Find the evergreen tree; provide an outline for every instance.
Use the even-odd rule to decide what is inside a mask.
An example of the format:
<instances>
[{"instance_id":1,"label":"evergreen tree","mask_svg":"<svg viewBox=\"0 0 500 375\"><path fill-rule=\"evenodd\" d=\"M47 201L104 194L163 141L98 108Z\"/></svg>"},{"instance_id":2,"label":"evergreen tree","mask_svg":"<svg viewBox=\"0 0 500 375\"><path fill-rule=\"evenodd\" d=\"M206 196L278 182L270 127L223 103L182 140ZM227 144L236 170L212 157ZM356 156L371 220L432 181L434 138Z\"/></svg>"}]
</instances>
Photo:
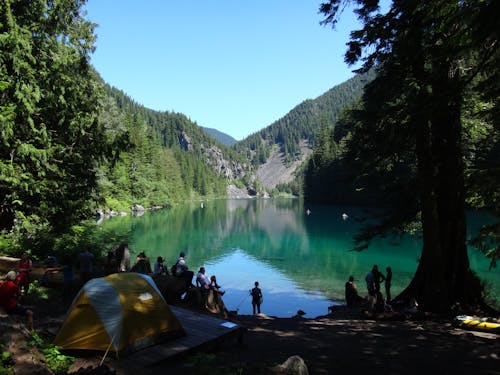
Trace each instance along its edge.
<instances>
[{"instance_id":1,"label":"evergreen tree","mask_svg":"<svg viewBox=\"0 0 500 375\"><path fill-rule=\"evenodd\" d=\"M360 60L364 61L362 72L377 66L378 77L366 87L361 110L356 114L364 126L365 134L358 133L357 145L365 156L371 150L371 159L363 158L372 169L393 173L401 165L408 166L411 155L416 160L415 169L401 175L407 183L414 178L422 220L423 234L423 249L418 268L412 281L401 297L415 297L427 311L446 312L457 302L465 306L473 306L482 302L479 283L470 270L467 253L466 241L462 111L465 95L470 85L478 80L484 82L493 76L498 77L498 65L493 66L498 60L498 32L490 17L498 16L498 2L490 1L394 1L387 13L381 13L377 1L359 0L355 11L364 26L362 30L354 31L345 56L348 63L352 64ZM332 0L320 6L326 17L324 23L335 24L345 1ZM382 232L396 224L390 219L374 233ZM498 81L488 86L498 90Z\"/></svg>"},{"instance_id":2,"label":"evergreen tree","mask_svg":"<svg viewBox=\"0 0 500 375\"><path fill-rule=\"evenodd\" d=\"M32 224L41 229L60 233L85 215L89 199L96 194L98 164L107 149L105 141L104 130L98 123L99 101L100 91L96 76L89 63L89 54L93 49L94 40L93 25L83 18L80 13L83 1L66 0L52 1L35 0L31 1L5 0L0 3L0 200L0 229L12 229L15 217L18 226L26 229Z\"/></svg>"}]
</instances>

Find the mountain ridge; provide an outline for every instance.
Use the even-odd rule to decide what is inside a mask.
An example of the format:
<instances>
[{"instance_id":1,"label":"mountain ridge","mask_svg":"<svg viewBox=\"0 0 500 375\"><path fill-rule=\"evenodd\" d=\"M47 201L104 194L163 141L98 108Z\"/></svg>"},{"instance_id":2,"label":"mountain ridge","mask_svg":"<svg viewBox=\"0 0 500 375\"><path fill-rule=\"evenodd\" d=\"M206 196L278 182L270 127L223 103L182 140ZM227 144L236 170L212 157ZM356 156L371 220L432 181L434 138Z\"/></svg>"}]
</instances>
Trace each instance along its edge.
<instances>
[{"instance_id":1,"label":"mountain ridge","mask_svg":"<svg viewBox=\"0 0 500 375\"><path fill-rule=\"evenodd\" d=\"M231 146L238 142L236 139L226 133L225 133L214 128L209 128L201 126L200 126L204 131L217 140L221 143L227 146Z\"/></svg>"},{"instance_id":2,"label":"mountain ridge","mask_svg":"<svg viewBox=\"0 0 500 375\"><path fill-rule=\"evenodd\" d=\"M125 138L122 148L128 144L133 146L130 151L126 150L118 170L114 167L102 172L102 181L109 194L126 196L123 191L128 191L128 199L149 206L161 204L161 199L178 199L211 196L232 196L233 187L238 187L237 196L266 196L279 193L284 186L297 184L299 173L312 151L316 138L322 127L333 126L340 112L360 98L367 77L356 76L314 99L306 99L293 108L284 116L268 126L240 141L216 129L200 126L181 113L155 111L138 104L122 91L104 83L107 109L103 115L112 138ZM291 193L297 196L300 192L297 188ZM184 193L176 194L175 189L181 189Z\"/></svg>"}]
</instances>

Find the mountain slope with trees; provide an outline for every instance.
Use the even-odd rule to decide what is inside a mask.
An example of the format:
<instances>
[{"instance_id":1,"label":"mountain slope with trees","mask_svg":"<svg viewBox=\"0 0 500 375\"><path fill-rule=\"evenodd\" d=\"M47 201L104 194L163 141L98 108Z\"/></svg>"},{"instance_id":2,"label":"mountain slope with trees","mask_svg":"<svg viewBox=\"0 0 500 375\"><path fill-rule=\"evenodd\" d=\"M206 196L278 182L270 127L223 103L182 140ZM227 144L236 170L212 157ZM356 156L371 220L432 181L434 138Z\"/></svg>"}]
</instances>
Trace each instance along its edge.
<instances>
[{"instance_id":1,"label":"mountain slope with trees","mask_svg":"<svg viewBox=\"0 0 500 375\"><path fill-rule=\"evenodd\" d=\"M219 141L221 143L226 146L231 146L238 142L237 141L237 140L232 137L231 136L216 129L212 128L202 127L202 129L215 139Z\"/></svg>"},{"instance_id":2,"label":"mountain slope with trees","mask_svg":"<svg viewBox=\"0 0 500 375\"><path fill-rule=\"evenodd\" d=\"M169 204L197 197L222 197L226 195L226 187L230 182L244 178L250 172L249 165L234 151L218 142L185 116L179 113L154 111L137 104L121 91L106 85L105 105L100 119L112 137L121 137L122 141L119 160L102 166L100 184L108 206L119 204L123 207L136 203L148 207ZM110 207L116 210L120 207Z\"/></svg>"},{"instance_id":3,"label":"mountain slope with trees","mask_svg":"<svg viewBox=\"0 0 500 375\"><path fill-rule=\"evenodd\" d=\"M351 106L361 97L365 84L374 78L373 71L361 75L357 75L343 83L334 87L314 100L308 99L298 105L283 117L265 128L236 143L233 147L236 151L249 160L258 170L257 175L269 175L270 170L274 170L278 159L283 173L275 176L270 182L262 181L265 188L272 189L280 184L293 183L293 194L298 194L300 189L297 185L301 183L299 178L289 179L290 175L296 175L309 155L319 136L324 128L333 126L343 110ZM269 160L271 154L273 158Z\"/></svg>"},{"instance_id":4,"label":"mountain slope with trees","mask_svg":"<svg viewBox=\"0 0 500 375\"><path fill-rule=\"evenodd\" d=\"M0 3L0 46L1 50L0 85L0 252L14 254L24 249L36 249L37 257L53 251L57 242L82 236L80 225L84 219L93 218L98 207L129 211L134 204L150 207L157 205L166 206L188 199L211 197L225 197L228 184L249 174L249 165L233 150L221 144L182 114L152 111L136 103L120 91L105 85L90 64L90 54L95 47L94 25L82 16L83 1L63 0L55 2L44 1Z\"/></svg>"}]
</instances>

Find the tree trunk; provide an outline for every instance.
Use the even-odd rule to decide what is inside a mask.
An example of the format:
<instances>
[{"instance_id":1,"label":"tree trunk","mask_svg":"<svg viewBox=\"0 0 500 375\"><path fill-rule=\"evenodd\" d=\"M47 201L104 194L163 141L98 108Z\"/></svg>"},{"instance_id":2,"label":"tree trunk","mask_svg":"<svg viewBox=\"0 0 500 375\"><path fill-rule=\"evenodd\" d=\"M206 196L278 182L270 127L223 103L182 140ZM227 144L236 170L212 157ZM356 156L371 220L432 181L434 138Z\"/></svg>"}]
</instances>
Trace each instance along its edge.
<instances>
[{"instance_id":1,"label":"tree trunk","mask_svg":"<svg viewBox=\"0 0 500 375\"><path fill-rule=\"evenodd\" d=\"M481 288L479 282L470 269L466 241L465 195L461 138L461 94L458 79L449 76L449 72L445 69L432 84L432 91L427 100L422 100L421 105L431 105L433 109L430 119L420 118L416 124L417 140L417 154L419 187L422 211L423 247L419 265L412 281L408 287L400 296L406 299L414 296L425 311L441 313L449 311L454 304L458 303L463 307L477 306L481 301Z\"/></svg>"}]
</instances>

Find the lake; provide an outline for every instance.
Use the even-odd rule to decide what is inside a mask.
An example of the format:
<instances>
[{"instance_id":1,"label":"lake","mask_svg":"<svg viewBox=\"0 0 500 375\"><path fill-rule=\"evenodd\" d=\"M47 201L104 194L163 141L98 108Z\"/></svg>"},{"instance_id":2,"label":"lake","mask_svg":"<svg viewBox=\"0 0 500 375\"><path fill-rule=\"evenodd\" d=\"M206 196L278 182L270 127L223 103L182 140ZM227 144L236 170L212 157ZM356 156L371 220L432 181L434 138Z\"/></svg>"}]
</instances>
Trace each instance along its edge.
<instances>
[{"instance_id":1,"label":"lake","mask_svg":"<svg viewBox=\"0 0 500 375\"><path fill-rule=\"evenodd\" d=\"M174 208L148 212L140 217L120 217L104 221L98 229L128 236L133 259L139 252L144 251L153 264L158 256L163 256L168 268L175 262L180 251L185 251L188 266L196 273L200 266L205 266L207 275L215 274L219 283L226 292L223 298L228 310L238 310L238 314L251 314L252 310L249 293L255 281L259 281L264 297L262 313L283 318L293 316L300 309L306 312L305 317L313 318L327 313L330 305L344 302L344 285L350 275L354 276L361 295L366 295L364 277L374 264L378 264L381 271L390 265L393 271L392 295L395 296L407 286L415 271L421 250L421 238L417 235L374 240L368 249L360 252L350 251L354 245L352 237L359 231L361 219L367 215L361 208L341 206L304 206L300 199L241 199L237 200L216 200L186 204ZM500 273L498 268L488 271L489 262L481 253L474 249L469 250L471 268L487 282L494 296L500 296ZM470 213L468 218L471 235L487 220L492 220L484 213Z\"/></svg>"}]
</instances>

